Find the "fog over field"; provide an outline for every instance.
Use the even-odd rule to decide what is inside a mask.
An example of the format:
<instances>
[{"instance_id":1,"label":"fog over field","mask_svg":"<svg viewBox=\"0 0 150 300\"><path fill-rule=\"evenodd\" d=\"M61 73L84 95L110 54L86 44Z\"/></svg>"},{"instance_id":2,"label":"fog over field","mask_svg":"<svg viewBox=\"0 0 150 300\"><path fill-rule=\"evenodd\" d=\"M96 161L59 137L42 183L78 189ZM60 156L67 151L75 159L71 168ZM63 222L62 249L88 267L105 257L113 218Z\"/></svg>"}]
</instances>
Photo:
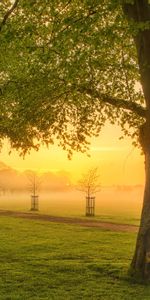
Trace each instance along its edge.
<instances>
[{"instance_id":1,"label":"fog over field","mask_svg":"<svg viewBox=\"0 0 150 300\"><path fill-rule=\"evenodd\" d=\"M113 215L135 217L135 218L139 217L141 208L143 190L142 187L133 187L133 189L128 190L120 190L115 187L103 187L100 193L96 194L96 215ZM85 209L85 195L81 193L76 191L56 192L50 192L44 193L42 190L39 194L39 205L40 211L46 213L54 215L84 215ZM0 196L0 209L21 210L27 211L30 210L30 192L19 192L21 193L13 192L7 192Z\"/></svg>"},{"instance_id":2,"label":"fog over field","mask_svg":"<svg viewBox=\"0 0 150 300\"><path fill-rule=\"evenodd\" d=\"M40 212L56 215L78 215L83 216L85 213L85 197L84 193L77 191L75 186L70 182L69 175L65 172L59 172L56 174L49 172L40 175L38 178L40 182L38 191L39 197L39 204ZM101 187L101 191L96 194L96 215L115 215L135 217L139 217L141 208L143 193L143 186L139 185L135 186L121 186ZM29 187L30 185L30 177L32 177L32 171L26 171L21 173L0 162L0 209L19 210L29 211L31 203L30 204L31 192Z\"/></svg>"}]
</instances>

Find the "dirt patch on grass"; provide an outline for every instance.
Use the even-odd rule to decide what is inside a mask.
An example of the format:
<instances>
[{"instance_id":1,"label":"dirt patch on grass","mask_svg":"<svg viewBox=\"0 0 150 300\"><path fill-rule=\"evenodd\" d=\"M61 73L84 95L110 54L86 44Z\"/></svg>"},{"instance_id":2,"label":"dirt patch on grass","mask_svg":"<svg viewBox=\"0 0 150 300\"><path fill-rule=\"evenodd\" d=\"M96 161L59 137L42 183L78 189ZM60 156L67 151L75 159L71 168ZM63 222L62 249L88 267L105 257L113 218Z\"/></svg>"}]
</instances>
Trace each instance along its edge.
<instances>
[{"instance_id":1,"label":"dirt patch on grass","mask_svg":"<svg viewBox=\"0 0 150 300\"><path fill-rule=\"evenodd\" d=\"M138 226L134 225L124 224L117 224L109 222L97 221L96 221L93 219L89 220L72 217L71 217L52 216L43 214L28 212L30 213L25 212L13 211L4 210L0 210L0 216L9 216L17 218L21 218L35 220L52 222L59 223L63 223L67 224L76 225L87 227L94 227L106 230L116 231L127 232L137 232L138 230Z\"/></svg>"}]
</instances>

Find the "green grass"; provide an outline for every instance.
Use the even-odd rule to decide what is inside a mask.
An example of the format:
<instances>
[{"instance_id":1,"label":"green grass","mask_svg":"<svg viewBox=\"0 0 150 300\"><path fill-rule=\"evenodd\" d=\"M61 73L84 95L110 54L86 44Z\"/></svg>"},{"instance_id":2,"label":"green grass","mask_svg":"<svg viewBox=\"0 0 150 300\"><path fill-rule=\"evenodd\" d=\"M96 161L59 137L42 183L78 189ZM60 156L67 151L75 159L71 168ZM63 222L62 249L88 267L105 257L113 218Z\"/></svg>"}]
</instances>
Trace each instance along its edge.
<instances>
[{"instance_id":1,"label":"green grass","mask_svg":"<svg viewBox=\"0 0 150 300\"><path fill-rule=\"evenodd\" d=\"M125 233L105 231L95 228L87 228L62 224L58 224L39 221L0 217L0 300L47 300L57 300L61 299L70 300L86 299L95 300L146 300L150 299L150 287L134 283L130 281L127 275L128 267L130 263L134 248L136 236L134 233Z\"/></svg>"},{"instance_id":2,"label":"green grass","mask_svg":"<svg viewBox=\"0 0 150 300\"><path fill-rule=\"evenodd\" d=\"M116 215L97 215L93 218L88 218L84 216L80 216L80 218L84 219L88 220L87 219L95 221L109 222L112 223L133 225L139 225L140 223L140 218L135 217L131 216L132 217L125 215L120 216ZM75 216L73 217L78 217L76 216Z\"/></svg>"},{"instance_id":3,"label":"green grass","mask_svg":"<svg viewBox=\"0 0 150 300\"><path fill-rule=\"evenodd\" d=\"M95 215L95 217L86 217L86 216L82 214L74 215L71 211L70 214L65 214L62 210L62 212L57 213L54 211L50 212L49 210L45 212L44 212L40 210L39 211L35 213L41 214L45 214L55 216L70 217L87 220L99 221L104 222L108 222L120 224L138 225L140 224L140 217L131 215L123 214L117 215L110 214L112 215L107 214ZM34 212L29 211L31 210L21 209L12 209L12 211L19 211L33 214Z\"/></svg>"}]
</instances>

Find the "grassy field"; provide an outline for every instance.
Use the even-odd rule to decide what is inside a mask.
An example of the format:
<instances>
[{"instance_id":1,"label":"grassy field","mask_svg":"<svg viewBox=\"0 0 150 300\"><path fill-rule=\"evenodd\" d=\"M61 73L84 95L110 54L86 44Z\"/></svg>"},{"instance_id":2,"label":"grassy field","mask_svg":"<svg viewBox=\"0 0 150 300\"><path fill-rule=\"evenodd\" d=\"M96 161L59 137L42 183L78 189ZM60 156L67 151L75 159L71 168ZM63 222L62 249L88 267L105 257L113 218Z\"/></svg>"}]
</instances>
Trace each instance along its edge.
<instances>
[{"instance_id":1,"label":"grassy field","mask_svg":"<svg viewBox=\"0 0 150 300\"><path fill-rule=\"evenodd\" d=\"M61 299L70 300L86 299L99 300L146 300L150 299L150 287L134 283L130 281L127 275L127 271L132 255L134 248L136 236L134 233L127 233L104 231L94 228L88 228L30 220L1 217L0 222L0 300L40 300L57 300Z\"/></svg>"},{"instance_id":2,"label":"grassy field","mask_svg":"<svg viewBox=\"0 0 150 300\"><path fill-rule=\"evenodd\" d=\"M97 215L93 218L89 217L90 218L83 216L79 216L79 218L84 219L89 219L89 220L93 219L95 221L109 222L111 223L124 224L135 225L139 226L140 222L140 218L139 217L127 216L126 214L124 215L120 215L122 216L116 215ZM73 216L76 217L78 216Z\"/></svg>"},{"instance_id":3,"label":"grassy field","mask_svg":"<svg viewBox=\"0 0 150 300\"><path fill-rule=\"evenodd\" d=\"M95 209L96 219L104 221L132 224L138 225L140 217L142 203L143 193L143 189L136 189L129 191L116 191L116 189L111 187L112 188L103 188L101 192L96 195ZM70 192L61 192L44 193L40 192L39 197L39 212L56 216L64 216L85 217L85 195L84 195L78 191L72 191ZM25 211L26 212L30 210L31 206L30 192L22 193L8 193L8 191L5 195L1 195L0 200L0 209L9 210Z\"/></svg>"}]
</instances>

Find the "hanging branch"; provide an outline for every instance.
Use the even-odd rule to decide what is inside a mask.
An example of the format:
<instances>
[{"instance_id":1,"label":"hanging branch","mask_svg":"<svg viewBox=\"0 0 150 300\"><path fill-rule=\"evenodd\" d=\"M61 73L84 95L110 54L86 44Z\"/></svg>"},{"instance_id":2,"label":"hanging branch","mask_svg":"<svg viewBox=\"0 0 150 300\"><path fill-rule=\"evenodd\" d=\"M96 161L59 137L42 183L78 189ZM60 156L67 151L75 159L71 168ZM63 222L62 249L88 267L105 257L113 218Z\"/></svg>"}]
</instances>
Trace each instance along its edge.
<instances>
[{"instance_id":1,"label":"hanging branch","mask_svg":"<svg viewBox=\"0 0 150 300\"><path fill-rule=\"evenodd\" d=\"M3 25L4 27L9 17L15 9L17 6L19 2L19 0L15 0L14 4L12 6L6 13L4 16L4 17L0 25L0 33L2 31Z\"/></svg>"}]
</instances>

